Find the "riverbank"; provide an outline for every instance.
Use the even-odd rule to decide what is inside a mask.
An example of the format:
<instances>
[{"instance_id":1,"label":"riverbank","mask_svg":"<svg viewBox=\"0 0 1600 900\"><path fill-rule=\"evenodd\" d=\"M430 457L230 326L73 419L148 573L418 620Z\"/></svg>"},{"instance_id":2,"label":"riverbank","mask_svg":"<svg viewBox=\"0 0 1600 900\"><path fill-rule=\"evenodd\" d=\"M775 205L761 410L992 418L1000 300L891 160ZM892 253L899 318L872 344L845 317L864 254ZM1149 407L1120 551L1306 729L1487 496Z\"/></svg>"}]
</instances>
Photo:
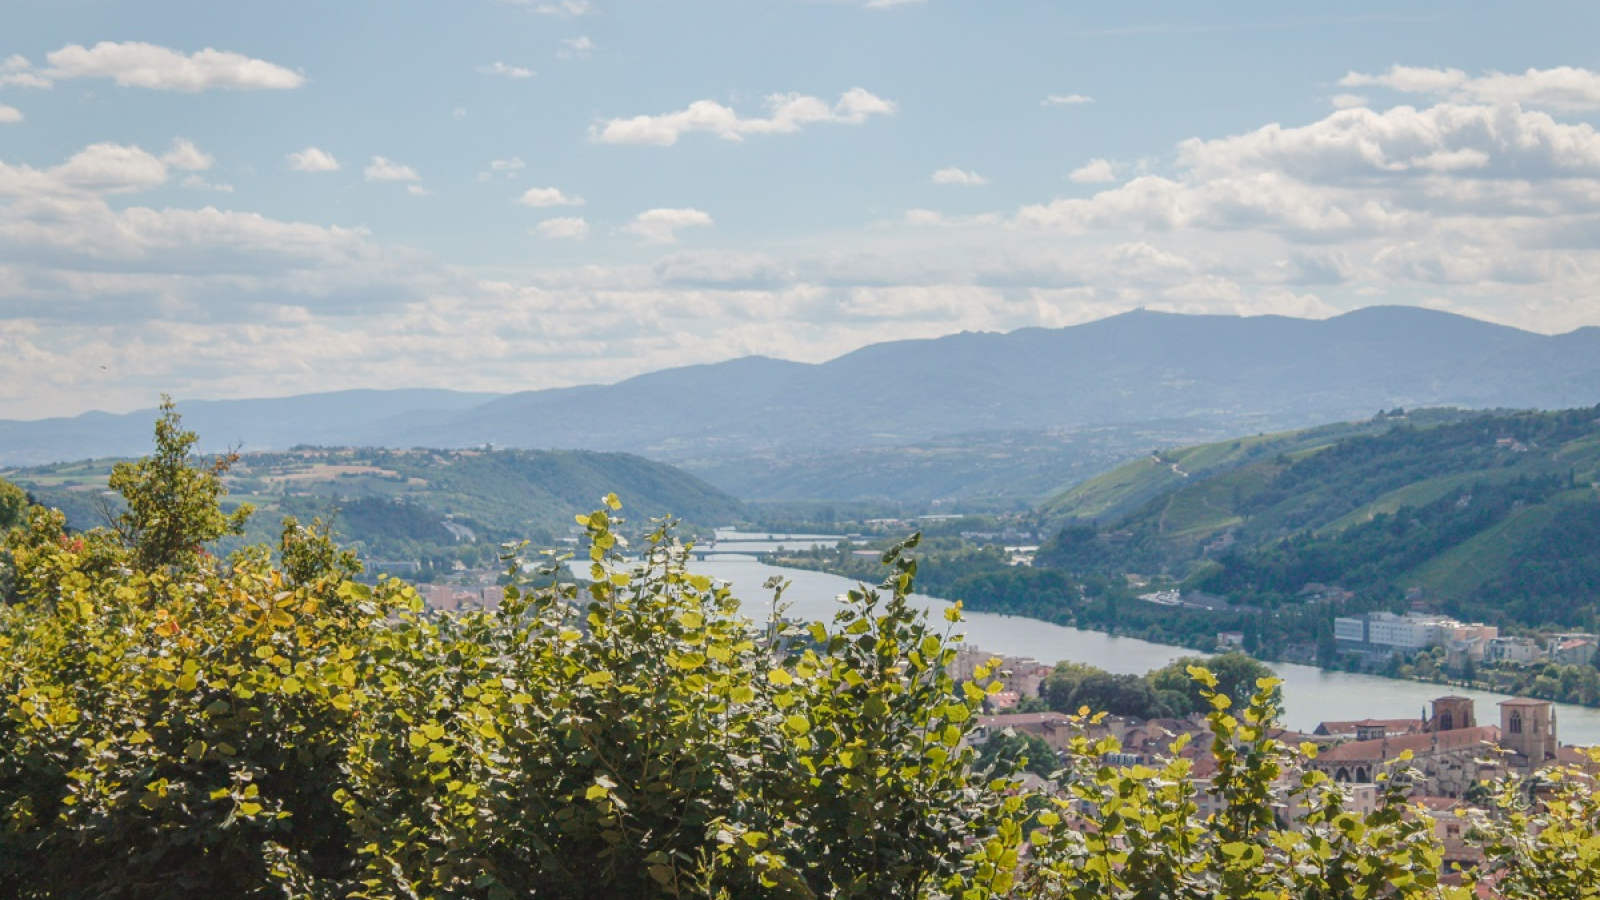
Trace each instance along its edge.
<instances>
[{"instance_id":1,"label":"riverbank","mask_svg":"<svg viewBox=\"0 0 1600 900\"><path fill-rule=\"evenodd\" d=\"M1101 583L1097 593L1058 570L1005 567L979 550L938 548L932 552L918 582L931 597L962 599L968 610L1021 616L1056 625L1208 652L1239 644L1264 661L1406 681L1446 688L1468 689L1600 709L1600 671L1593 666L1550 662L1472 668L1477 678L1447 669L1443 647L1366 666L1335 649L1325 612L1308 603L1284 610L1196 609L1132 601L1127 592ZM784 554L768 554L763 561L789 571L804 570L873 581L878 572L875 550L831 557L825 552L795 553L788 547ZM1336 664L1323 664L1331 654ZM968 573L951 578L951 571Z\"/></svg>"},{"instance_id":2,"label":"riverbank","mask_svg":"<svg viewBox=\"0 0 1600 900\"><path fill-rule=\"evenodd\" d=\"M1328 671L1305 665L1267 661L1283 682L1286 726L1309 731L1322 721L1413 717L1444 692L1473 698L1486 719L1493 716L1496 703L1513 698L1504 694L1362 674ZM1117 674L1140 675L1197 652L1189 648L1058 625L1034 619L967 610L964 623L954 629L969 643L999 655L1029 657L1051 664L1062 661L1082 662ZM816 571L770 566L751 556L728 555L695 562L694 571L731 583L748 617L763 618L771 613L771 593L761 587L772 576L787 581L784 615L807 620L829 619L838 608L835 598L857 585L849 579ZM1600 744L1600 710L1558 703L1559 737L1563 743ZM950 602L918 593L913 600L937 622Z\"/></svg>"}]
</instances>

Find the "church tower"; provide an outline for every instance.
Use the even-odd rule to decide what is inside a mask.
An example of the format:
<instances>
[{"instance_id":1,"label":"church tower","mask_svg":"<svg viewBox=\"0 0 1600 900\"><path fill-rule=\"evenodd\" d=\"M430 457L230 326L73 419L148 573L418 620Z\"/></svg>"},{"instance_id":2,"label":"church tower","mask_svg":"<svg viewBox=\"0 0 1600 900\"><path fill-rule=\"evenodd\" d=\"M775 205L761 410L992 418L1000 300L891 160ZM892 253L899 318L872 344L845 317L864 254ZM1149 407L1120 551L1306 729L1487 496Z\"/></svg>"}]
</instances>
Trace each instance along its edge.
<instances>
[{"instance_id":1,"label":"church tower","mask_svg":"<svg viewBox=\"0 0 1600 900\"><path fill-rule=\"evenodd\" d=\"M1535 771L1556 758L1557 740L1557 726L1555 712L1549 701L1522 698L1499 702L1501 717L1501 747L1523 758L1510 760L1513 768L1525 767L1527 772Z\"/></svg>"},{"instance_id":2,"label":"church tower","mask_svg":"<svg viewBox=\"0 0 1600 900\"><path fill-rule=\"evenodd\" d=\"M1473 728L1478 726L1475 720L1474 704L1471 698L1457 696L1445 696L1432 701L1433 714L1426 723L1426 732L1440 732Z\"/></svg>"}]
</instances>

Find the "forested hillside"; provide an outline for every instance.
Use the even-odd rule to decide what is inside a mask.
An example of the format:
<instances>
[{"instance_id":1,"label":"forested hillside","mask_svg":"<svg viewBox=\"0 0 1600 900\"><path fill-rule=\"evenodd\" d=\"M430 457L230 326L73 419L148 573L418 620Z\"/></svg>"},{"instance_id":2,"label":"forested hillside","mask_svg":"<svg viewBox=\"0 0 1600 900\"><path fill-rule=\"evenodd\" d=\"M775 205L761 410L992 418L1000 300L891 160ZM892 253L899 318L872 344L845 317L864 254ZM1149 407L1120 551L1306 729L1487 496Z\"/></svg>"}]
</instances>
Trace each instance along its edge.
<instances>
[{"instance_id":1,"label":"forested hillside","mask_svg":"<svg viewBox=\"0 0 1600 900\"><path fill-rule=\"evenodd\" d=\"M1190 588L1228 596L1237 603L1273 607L1292 602L1310 585L1336 586L1372 604L1396 599L1409 591L1462 616L1531 625L1589 625L1600 590L1600 490L1600 408L1558 412L1473 415L1453 413L1390 414L1361 424L1217 444L1159 454L1076 488L1046 506L1049 514L1066 523L1039 553L1039 564L1078 572L1160 574L1186 579Z\"/></svg>"},{"instance_id":2,"label":"forested hillside","mask_svg":"<svg viewBox=\"0 0 1600 900\"><path fill-rule=\"evenodd\" d=\"M705 529L739 519L744 509L738 500L675 468L628 454L579 451L484 450L390 450L334 448L302 448L284 453L254 453L241 456L227 476L231 504L249 502L259 510L242 541L272 540L282 515L329 520L337 534L372 560L421 560L424 569L460 561L494 564L500 542L525 539L547 546L572 532L574 517L614 487L629 492L642 521L669 513ZM30 491L39 503L64 510L70 527L82 529L103 525L120 500L106 490L106 480L117 460L96 460L10 471L4 476Z\"/></svg>"}]
</instances>

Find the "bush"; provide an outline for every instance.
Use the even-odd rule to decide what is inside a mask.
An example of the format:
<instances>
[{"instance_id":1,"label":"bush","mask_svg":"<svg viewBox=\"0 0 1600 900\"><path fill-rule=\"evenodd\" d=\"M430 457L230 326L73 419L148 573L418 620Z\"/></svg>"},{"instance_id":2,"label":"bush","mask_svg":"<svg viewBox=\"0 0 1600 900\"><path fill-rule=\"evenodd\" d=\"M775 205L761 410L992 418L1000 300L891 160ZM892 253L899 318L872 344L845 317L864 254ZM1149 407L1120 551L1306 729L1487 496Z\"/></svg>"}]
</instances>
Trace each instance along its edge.
<instances>
[{"instance_id":1,"label":"bush","mask_svg":"<svg viewBox=\"0 0 1600 900\"><path fill-rule=\"evenodd\" d=\"M1265 678L1237 716L1211 672L1190 669L1210 714L1216 775L1207 788L1191 780L1188 760L1128 768L1104 763L1115 743L1074 740L1055 795L1025 794L1014 777L1019 754L996 754L983 775L966 741L985 698L1001 686L981 667L976 682L956 684L947 673L957 638L907 605L917 565L898 547L886 554L887 580L849 594L830 624L745 621L727 587L692 573L667 521L626 557L615 502L579 520L588 532L588 585L560 584L556 560L535 571L515 560L505 602L496 611L434 616L409 586L388 579L371 588L351 579L360 567L320 526L286 521L276 552L253 547L220 564L197 543L237 524L215 512L226 462L201 468L188 458L193 441L168 408L158 432L159 465L131 469L121 488L174 503L129 503L141 527L70 534L60 514L38 508L8 537L16 599L0 608L0 895L25 900L237 898L735 898L1466 897L1438 885L1439 853L1426 815L1405 808L1405 773L1396 772L1376 814L1349 813L1343 793L1276 738L1276 682ZM1599 877L1596 797L1586 783L1558 770L1533 794L1506 783L1479 831L1496 856L1506 896L1584 896ZM1226 804L1213 818L1199 815L1202 790ZM1298 828L1282 812L1301 808Z\"/></svg>"}]
</instances>

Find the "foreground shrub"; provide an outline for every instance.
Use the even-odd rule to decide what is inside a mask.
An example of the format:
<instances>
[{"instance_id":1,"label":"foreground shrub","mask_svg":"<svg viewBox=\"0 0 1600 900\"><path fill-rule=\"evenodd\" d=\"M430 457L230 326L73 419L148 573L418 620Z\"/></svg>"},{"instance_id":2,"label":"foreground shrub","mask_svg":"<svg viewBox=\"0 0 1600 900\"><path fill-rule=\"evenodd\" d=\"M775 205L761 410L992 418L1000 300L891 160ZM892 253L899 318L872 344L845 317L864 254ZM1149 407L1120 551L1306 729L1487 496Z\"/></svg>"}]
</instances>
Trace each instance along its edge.
<instances>
[{"instance_id":1,"label":"foreground shrub","mask_svg":"<svg viewBox=\"0 0 1600 900\"><path fill-rule=\"evenodd\" d=\"M1014 776L1027 760L1010 752L981 775L967 741L986 696L1001 687L990 667L963 685L948 676L958 611L936 628L909 604L915 539L887 553L884 584L851 592L829 624L746 621L727 587L688 571L688 553L662 521L626 555L615 500L579 521L587 531L586 585L573 585L556 559L536 568L515 560L505 600L496 611L434 616L410 587L390 579L368 586L322 525L286 521L278 547L246 549L223 565L204 546L243 522L219 511L226 460L198 467L170 406L158 427L156 456L117 475L130 510L114 529L69 534L59 513L37 509L7 538L12 596L0 609L0 896L23 898L730 898L1465 897L1439 884L1440 852L1425 814L1407 808L1405 771L1392 772L1377 813L1353 814L1342 791L1303 764L1309 751L1277 740L1277 686L1268 678L1238 713L1204 668L1192 671L1209 706L1214 779L1198 785L1185 758L1147 767L1106 764L1115 743L1076 739L1056 777L1060 793L1023 791ZM1496 861L1490 874L1507 897L1589 897L1600 875L1600 810L1589 782L1558 769L1535 786L1504 784L1478 830ZM1202 818L1202 790L1225 808Z\"/></svg>"}]
</instances>

